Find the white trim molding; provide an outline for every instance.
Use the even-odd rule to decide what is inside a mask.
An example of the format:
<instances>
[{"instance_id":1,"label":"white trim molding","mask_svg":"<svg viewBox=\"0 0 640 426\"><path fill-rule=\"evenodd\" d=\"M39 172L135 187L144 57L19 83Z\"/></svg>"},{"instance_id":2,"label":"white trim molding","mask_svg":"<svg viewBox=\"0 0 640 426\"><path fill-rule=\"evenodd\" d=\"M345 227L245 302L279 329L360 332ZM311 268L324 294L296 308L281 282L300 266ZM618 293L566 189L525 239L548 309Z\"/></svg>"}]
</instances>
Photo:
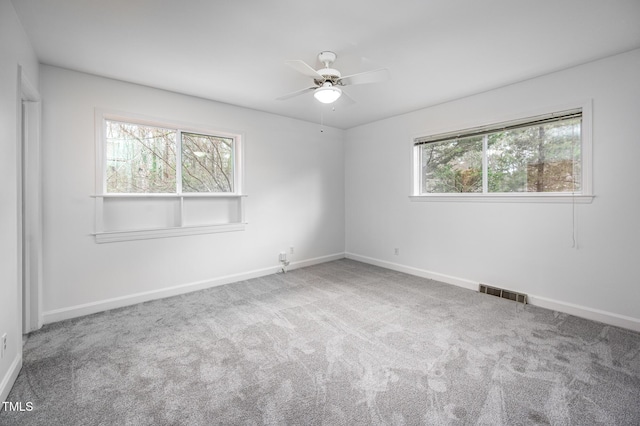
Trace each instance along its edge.
<instances>
[{"instance_id":1,"label":"white trim molding","mask_svg":"<svg viewBox=\"0 0 640 426\"><path fill-rule=\"evenodd\" d=\"M614 313L538 296L527 294L527 299L529 304L543 308L599 322L606 324L640 332L640 318L634 318ZM418 268L373 258L352 253L346 252L345 255L346 258L417 276L438 281L478 292L479 282L463 278L451 276Z\"/></svg>"},{"instance_id":2,"label":"white trim molding","mask_svg":"<svg viewBox=\"0 0 640 426\"><path fill-rule=\"evenodd\" d=\"M20 350L18 354L15 356L13 361L7 372L0 383L0 402L6 401L6 397L7 398L17 378L22 367L23 360L22 359L22 350ZM2 411L2 407L0 405L0 411Z\"/></svg>"},{"instance_id":3,"label":"white trim molding","mask_svg":"<svg viewBox=\"0 0 640 426\"><path fill-rule=\"evenodd\" d=\"M175 296L218 286L274 274L281 271L281 265L261 269L194 282L181 284L161 289L127 295L83 304L44 312L44 323L46 324L83 316L118 308L129 306L148 301ZM329 255L293 262L287 268L291 270L323 263L341 259L345 257L344 253L337 253Z\"/></svg>"},{"instance_id":4,"label":"white trim molding","mask_svg":"<svg viewBox=\"0 0 640 426\"><path fill-rule=\"evenodd\" d=\"M345 258L385 268L432 280L454 285L471 290L478 290L478 283L470 280L430 271L425 270L409 266L391 262L347 252L345 254Z\"/></svg>"},{"instance_id":5,"label":"white trim molding","mask_svg":"<svg viewBox=\"0 0 640 426\"><path fill-rule=\"evenodd\" d=\"M409 196L410 200L416 202L439 202L443 201L450 202L482 202L505 203L544 203L591 204L595 196L591 195L580 195L549 193L506 194L470 194L433 194L413 195Z\"/></svg>"},{"instance_id":6,"label":"white trim molding","mask_svg":"<svg viewBox=\"0 0 640 426\"><path fill-rule=\"evenodd\" d=\"M532 295L528 294L527 297L530 304L551 310L565 313L595 321L635 331L640 333L640 319L617 314L597 309L591 308L551 299L544 297Z\"/></svg>"},{"instance_id":7,"label":"white trim molding","mask_svg":"<svg viewBox=\"0 0 640 426\"><path fill-rule=\"evenodd\" d=\"M245 230L245 200L246 196L243 192L244 169L244 133L221 129L217 130L209 125L191 124L149 117L138 114L107 110L96 108L94 112L96 157L95 168L95 193L89 196L94 198L95 210L95 230L94 235L97 243L115 242L223 232L240 231ZM174 130L176 135L176 182L175 191L166 193L107 193L106 174L107 145L105 141L106 137L106 123L110 120L146 126L158 127ZM181 168L181 136L183 132L191 132L233 139L233 181L230 192L210 193L186 193L182 191ZM220 202L233 199L235 203L229 214L230 218L211 217L193 223L186 219L189 203L193 206L196 199ZM153 214L164 215L163 223L154 223L151 229L128 221L130 211L134 204L139 205L140 202L153 202L153 207L147 206ZM117 213L107 207L119 204ZM223 212L229 208L225 205L215 211ZM116 224L111 220L117 218Z\"/></svg>"},{"instance_id":8,"label":"white trim molding","mask_svg":"<svg viewBox=\"0 0 640 426\"><path fill-rule=\"evenodd\" d=\"M107 231L94 233L96 243L107 243L151 239L214 233L241 231L245 230L245 223L231 223L229 224L199 226L185 226L181 227L165 228L142 230L118 231Z\"/></svg>"},{"instance_id":9,"label":"white trim molding","mask_svg":"<svg viewBox=\"0 0 640 426\"><path fill-rule=\"evenodd\" d=\"M41 126L41 98L39 92L29 80L22 67L18 66L19 71L22 107L21 119L22 123L21 131L22 157L22 217L24 230L22 238L23 251L22 304L23 308L22 319L22 332L26 333L37 330L42 327L43 250L42 245L43 232L42 193Z\"/></svg>"},{"instance_id":10,"label":"white trim molding","mask_svg":"<svg viewBox=\"0 0 640 426\"><path fill-rule=\"evenodd\" d=\"M437 131L426 131L411 138L411 184L409 197L411 201L448 202L498 202L509 203L513 202L556 203L590 204L594 198L593 187L593 169L592 117L593 103L592 99L584 99L565 104L546 107L524 113L511 114L484 122L458 126ZM538 118L559 114L579 111L581 118L580 146L581 150L581 184L579 192L559 192L555 193L547 192L527 192L497 193L489 192L487 187L486 140L483 146L483 193L422 193L421 186L421 159L420 140L425 140L432 136L454 137L458 134L463 135L483 128L499 130L500 126L515 122L525 123Z\"/></svg>"}]
</instances>

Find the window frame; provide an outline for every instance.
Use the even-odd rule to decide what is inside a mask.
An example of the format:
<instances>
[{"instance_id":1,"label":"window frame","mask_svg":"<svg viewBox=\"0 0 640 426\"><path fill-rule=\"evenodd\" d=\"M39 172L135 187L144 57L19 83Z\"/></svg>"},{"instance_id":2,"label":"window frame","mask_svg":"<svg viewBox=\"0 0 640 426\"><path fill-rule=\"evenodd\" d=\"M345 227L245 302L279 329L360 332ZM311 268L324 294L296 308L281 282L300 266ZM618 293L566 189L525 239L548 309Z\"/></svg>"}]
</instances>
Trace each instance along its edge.
<instances>
[{"instance_id":1,"label":"window frame","mask_svg":"<svg viewBox=\"0 0 640 426\"><path fill-rule=\"evenodd\" d=\"M96 140L97 144L96 173L96 194L106 196L156 196L179 195L189 196L242 195L242 175L241 171L242 163L242 135L234 132L216 130L202 126L197 126L166 120L153 119L134 114L112 112L100 110L97 114L96 121ZM105 121L109 121L153 127L176 131L176 192L137 193L107 192L106 154L107 148L105 130L106 130ZM233 149L234 163L232 191L226 192L184 192L182 188L182 133L188 133L233 139L234 143Z\"/></svg>"},{"instance_id":2,"label":"window frame","mask_svg":"<svg viewBox=\"0 0 640 426\"><path fill-rule=\"evenodd\" d=\"M591 203L594 197L592 182L592 101L588 100L534 111L507 116L485 122L434 131L420 133L411 138L412 162L411 192L409 196L411 201L474 202L534 202L557 203ZM532 122L541 117L565 112L573 110L580 110L582 115L581 134L581 190L577 192L523 192L495 193L485 192L487 183L483 181L483 193L422 193L421 176L421 146L415 144L418 140L428 138L437 138L448 135L458 134L463 137L482 128L499 130L501 126L517 123ZM486 178L486 164L483 164L483 179Z\"/></svg>"},{"instance_id":3,"label":"window frame","mask_svg":"<svg viewBox=\"0 0 640 426\"><path fill-rule=\"evenodd\" d=\"M208 126L189 124L173 120L159 119L132 113L95 108L95 115L95 192L90 196L95 199L96 209L95 231L94 235L97 243L103 243L168 237L245 230L245 224L244 166L244 135L239 132L212 128ZM107 164L106 124L107 120L175 130L179 133L192 133L233 139L233 192L183 192L181 178L182 158L182 145L180 140L176 140L176 191L157 193L120 193L106 192ZM139 228L116 230L105 230L104 203L108 199L131 200L177 200L179 204L179 224L175 226L165 226L153 228ZM194 199L229 200L237 200L238 209L237 213L238 221L193 225L183 224L184 203Z\"/></svg>"}]
</instances>

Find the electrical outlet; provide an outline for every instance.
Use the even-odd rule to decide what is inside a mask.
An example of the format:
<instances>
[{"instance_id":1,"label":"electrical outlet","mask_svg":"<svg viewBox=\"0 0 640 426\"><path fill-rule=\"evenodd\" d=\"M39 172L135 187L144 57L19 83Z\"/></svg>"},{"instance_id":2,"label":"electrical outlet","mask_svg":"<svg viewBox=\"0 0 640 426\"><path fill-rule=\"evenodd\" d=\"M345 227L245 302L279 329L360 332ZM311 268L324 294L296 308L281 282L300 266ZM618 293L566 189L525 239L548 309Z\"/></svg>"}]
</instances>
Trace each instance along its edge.
<instances>
[{"instance_id":1,"label":"electrical outlet","mask_svg":"<svg viewBox=\"0 0 640 426\"><path fill-rule=\"evenodd\" d=\"M399 248L394 248L394 255L399 255Z\"/></svg>"},{"instance_id":2,"label":"electrical outlet","mask_svg":"<svg viewBox=\"0 0 640 426\"><path fill-rule=\"evenodd\" d=\"M294 247L292 246L290 246L289 254L293 254L292 255L294 254Z\"/></svg>"},{"instance_id":3,"label":"electrical outlet","mask_svg":"<svg viewBox=\"0 0 640 426\"><path fill-rule=\"evenodd\" d=\"M1 336L0 341L0 358L3 358L7 348L7 334L5 333Z\"/></svg>"}]
</instances>

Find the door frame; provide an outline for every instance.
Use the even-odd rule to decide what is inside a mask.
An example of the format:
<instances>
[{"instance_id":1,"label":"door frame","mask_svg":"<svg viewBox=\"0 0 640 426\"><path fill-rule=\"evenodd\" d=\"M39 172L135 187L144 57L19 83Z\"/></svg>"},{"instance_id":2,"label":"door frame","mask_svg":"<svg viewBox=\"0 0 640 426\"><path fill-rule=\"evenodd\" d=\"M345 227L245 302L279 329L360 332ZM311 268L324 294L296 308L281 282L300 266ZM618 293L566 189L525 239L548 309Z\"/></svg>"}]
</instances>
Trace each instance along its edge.
<instances>
[{"instance_id":1,"label":"door frame","mask_svg":"<svg viewBox=\"0 0 640 426\"><path fill-rule=\"evenodd\" d=\"M41 124L41 97L34 85L30 81L20 65L18 71L21 102L21 121L19 143L20 144L18 177L19 181L18 206L20 210L19 220L21 221L18 252L19 260L20 288L22 295L22 330L23 334L42 328L42 287L43 275L42 248L43 227L42 204Z\"/></svg>"}]
</instances>

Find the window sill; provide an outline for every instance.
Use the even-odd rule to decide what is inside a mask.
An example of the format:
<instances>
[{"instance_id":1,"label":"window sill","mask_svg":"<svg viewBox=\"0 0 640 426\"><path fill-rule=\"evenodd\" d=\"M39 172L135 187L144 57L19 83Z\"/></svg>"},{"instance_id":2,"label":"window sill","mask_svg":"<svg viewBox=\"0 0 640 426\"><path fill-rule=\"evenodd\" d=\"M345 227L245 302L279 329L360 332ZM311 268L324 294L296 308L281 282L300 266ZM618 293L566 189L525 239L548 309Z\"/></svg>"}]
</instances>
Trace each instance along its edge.
<instances>
[{"instance_id":1,"label":"window sill","mask_svg":"<svg viewBox=\"0 0 640 426\"><path fill-rule=\"evenodd\" d=\"M95 194L90 196L93 198L236 198L247 197L243 194L229 193L155 193L106 193L104 194Z\"/></svg>"},{"instance_id":2,"label":"window sill","mask_svg":"<svg viewBox=\"0 0 640 426\"><path fill-rule=\"evenodd\" d=\"M487 202L510 203L547 203L590 204L595 196L591 195L577 195L550 193L529 193L525 195L523 194L442 194L412 195L408 198L414 202Z\"/></svg>"},{"instance_id":3,"label":"window sill","mask_svg":"<svg viewBox=\"0 0 640 426\"><path fill-rule=\"evenodd\" d=\"M196 226L189 226L169 228L120 231L112 231L98 232L94 234L97 243L105 243L162 238L170 237L194 235L226 232L241 231L245 231L245 223L231 223L227 224L212 225Z\"/></svg>"}]
</instances>

